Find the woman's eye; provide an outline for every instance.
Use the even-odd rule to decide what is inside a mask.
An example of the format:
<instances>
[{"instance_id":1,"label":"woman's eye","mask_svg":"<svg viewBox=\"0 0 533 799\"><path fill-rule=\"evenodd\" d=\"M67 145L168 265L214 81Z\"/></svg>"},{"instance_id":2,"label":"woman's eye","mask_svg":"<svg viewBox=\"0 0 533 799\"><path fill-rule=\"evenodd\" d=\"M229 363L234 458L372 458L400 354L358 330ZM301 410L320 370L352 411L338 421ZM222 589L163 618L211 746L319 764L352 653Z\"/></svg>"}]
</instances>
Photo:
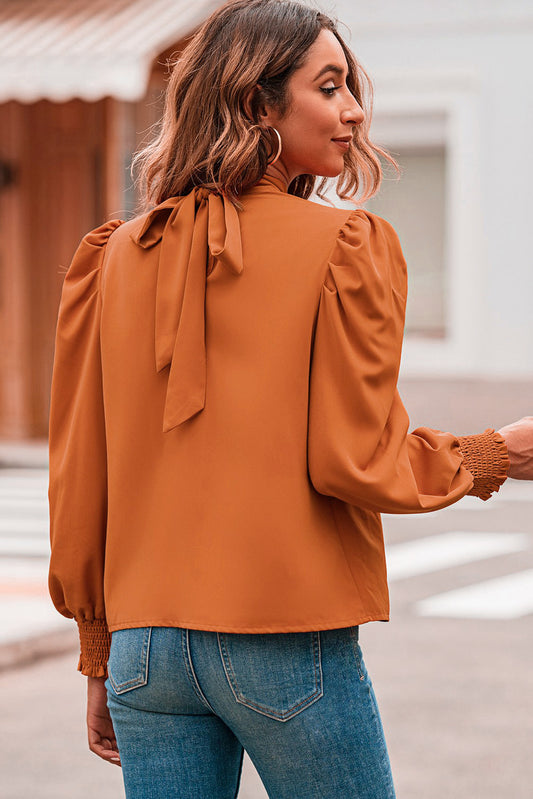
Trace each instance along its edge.
<instances>
[{"instance_id":1,"label":"woman's eye","mask_svg":"<svg viewBox=\"0 0 533 799\"><path fill-rule=\"evenodd\" d=\"M330 96L334 94L335 92L341 88L341 86L334 86L332 87L321 87L321 91L327 95Z\"/></svg>"}]
</instances>

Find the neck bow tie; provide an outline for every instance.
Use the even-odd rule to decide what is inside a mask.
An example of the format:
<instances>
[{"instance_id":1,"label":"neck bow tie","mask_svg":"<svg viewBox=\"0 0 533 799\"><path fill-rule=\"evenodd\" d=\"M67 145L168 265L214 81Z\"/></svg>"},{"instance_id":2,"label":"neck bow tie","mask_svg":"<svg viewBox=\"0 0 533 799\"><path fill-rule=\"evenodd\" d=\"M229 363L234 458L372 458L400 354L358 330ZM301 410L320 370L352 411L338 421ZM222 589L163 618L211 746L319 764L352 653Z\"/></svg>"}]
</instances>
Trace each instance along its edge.
<instances>
[{"instance_id":1,"label":"neck bow tie","mask_svg":"<svg viewBox=\"0 0 533 799\"><path fill-rule=\"evenodd\" d=\"M169 198L139 220L142 225L130 234L134 242L146 250L159 244L159 256L155 308L155 362L157 373L169 368L163 423L163 432L171 430L191 418L205 407L207 365L205 331L205 310L207 267L210 255L238 276L243 270L241 235L237 209L230 201L203 188L196 188L186 196Z\"/></svg>"}]
</instances>

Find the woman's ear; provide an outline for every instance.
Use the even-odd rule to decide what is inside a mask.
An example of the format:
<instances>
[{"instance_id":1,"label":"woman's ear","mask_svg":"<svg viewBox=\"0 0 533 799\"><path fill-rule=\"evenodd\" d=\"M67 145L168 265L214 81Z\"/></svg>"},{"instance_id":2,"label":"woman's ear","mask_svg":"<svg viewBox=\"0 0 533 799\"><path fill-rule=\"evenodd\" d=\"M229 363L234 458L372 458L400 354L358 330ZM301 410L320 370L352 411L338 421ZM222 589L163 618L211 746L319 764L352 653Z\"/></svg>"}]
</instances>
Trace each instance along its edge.
<instances>
[{"instance_id":1,"label":"woman's ear","mask_svg":"<svg viewBox=\"0 0 533 799\"><path fill-rule=\"evenodd\" d=\"M268 111L263 101L262 103L262 87L257 83L246 94L243 101L243 105L244 113L251 123L256 124L266 123L268 116Z\"/></svg>"}]
</instances>

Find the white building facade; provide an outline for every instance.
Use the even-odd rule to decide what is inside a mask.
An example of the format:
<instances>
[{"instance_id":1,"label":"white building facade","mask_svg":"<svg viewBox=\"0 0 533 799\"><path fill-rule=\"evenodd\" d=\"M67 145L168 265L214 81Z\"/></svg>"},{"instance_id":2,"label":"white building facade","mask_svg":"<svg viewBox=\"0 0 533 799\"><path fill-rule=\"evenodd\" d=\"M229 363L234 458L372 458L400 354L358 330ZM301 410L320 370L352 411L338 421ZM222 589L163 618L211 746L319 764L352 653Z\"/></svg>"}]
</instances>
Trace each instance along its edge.
<instances>
[{"instance_id":1,"label":"white building facade","mask_svg":"<svg viewBox=\"0 0 533 799\"><path fill-rule=\"evenodd\" d=\"M392 151L403 169L402 179L385 179L381 193L366 207L390 220L399 234L409 267L410 294L402 370L405 376L459 376L479 378L533 378L533 273L531 236L533 232L532 158L533 124L533 0L477 0L473 3L450 0L445 4L420 0L375 0L371 3L338 0L320 6L350 28L348 39L356 55L373 80L375 92L372 140Z\"/></svg>"}]
</instances>

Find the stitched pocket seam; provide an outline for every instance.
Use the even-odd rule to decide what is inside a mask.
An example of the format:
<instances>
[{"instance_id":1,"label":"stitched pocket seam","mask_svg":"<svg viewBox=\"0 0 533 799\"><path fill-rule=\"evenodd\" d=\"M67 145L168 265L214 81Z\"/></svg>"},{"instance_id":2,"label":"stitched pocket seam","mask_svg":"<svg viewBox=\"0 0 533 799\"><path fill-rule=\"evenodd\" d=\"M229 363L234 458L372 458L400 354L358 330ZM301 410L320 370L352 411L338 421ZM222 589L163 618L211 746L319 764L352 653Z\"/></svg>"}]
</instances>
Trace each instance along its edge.
<instances>
[{"instance_id":1,"label":"stitched pocket seam","mask_svg":"<svg viewBox=\"0 0 533 799\"><path fill-rule=\"evenodd\" d=\"M141 650L139 672L133 677L128 680L117 682L113 677L111 670L109 670L109 680L115 693L119 695L143 686L147 684L148 680L148 674L149 652L152 628L147 626L145 633Z\"/></svg>"},{"instance_id":2,"label":"stitched pocket seam","mask_svg":"<svg viewBox=\"0 0 533 799\"><path fill-rule=\"evenodd\" d=\"M239 691L238 682L232 665L231 658L224 642L224 633L217 633L219 649L228 683L237 703L241 704L261 714L277 720L286 721L295 716L323 696L320 631L312 632L314 681L316 687L314 691L302 700L284 711L279 711L267 705L250 700Z\"/></svg>"}]
</instances>

